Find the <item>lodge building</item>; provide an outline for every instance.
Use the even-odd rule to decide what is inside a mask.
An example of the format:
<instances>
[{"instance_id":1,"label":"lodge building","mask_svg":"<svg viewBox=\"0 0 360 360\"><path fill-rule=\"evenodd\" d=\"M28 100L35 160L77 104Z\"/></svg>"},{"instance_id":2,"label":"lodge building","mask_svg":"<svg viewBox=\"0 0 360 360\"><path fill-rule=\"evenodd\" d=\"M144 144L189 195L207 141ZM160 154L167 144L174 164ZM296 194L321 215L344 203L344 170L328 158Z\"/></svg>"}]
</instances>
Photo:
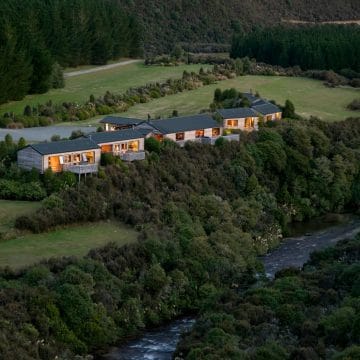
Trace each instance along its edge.
<instances>
[{"instance_id":1,"label":"lodge building","mask_svg":"<svg viewBox=\"0 0 360 360\"><path fill-rule=\"evenodd\" d=\"M89 134L79 139L63 141L32 144L18 151L18 166L26 170L37 169L41 174L50 168L54 172L70 171L77 174L97 173L102 154L109 153L120 158L124 161L144 160L146 156L145 149L145 139L152 137L160 141L167 139L171 140L183 147L188 140L205 144L213 144L221 137L228 141L239 141L241 136L237 133L232 134L231 130L251 131L258 130L259 121L272 121L281 119L283 112L275 105L248 93L244 94L251 104L250 108L221 109L216 112L222 120L219 124L210 114L201 114L164 119L144 120L122 117L108 116L100 121L106 131ZM224 130L230 133L224 134Z\"/></svg>"}]
</instances>

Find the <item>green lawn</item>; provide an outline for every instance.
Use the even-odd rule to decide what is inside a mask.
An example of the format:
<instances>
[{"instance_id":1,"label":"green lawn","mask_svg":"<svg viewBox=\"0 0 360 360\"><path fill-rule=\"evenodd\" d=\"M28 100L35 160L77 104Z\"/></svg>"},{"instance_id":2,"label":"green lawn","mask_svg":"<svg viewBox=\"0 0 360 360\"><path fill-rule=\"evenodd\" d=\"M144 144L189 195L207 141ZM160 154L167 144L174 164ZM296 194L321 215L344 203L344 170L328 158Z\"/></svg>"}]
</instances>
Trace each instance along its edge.
<instances>
[{"instance_id":1,"label":"green lawn","mask_svg":"<svg viewBox=\"0 0 360 360\"><path fill-rule=\"evenodd\" d=\"M13 201L0 200L0 233L11 231L13 227L15 219L19 216L27 214L37 210L40 206L39 202L14 201Z\"/></svg>"},{"instance_id":2,"label":"green lawn","mask_svg":"<svg viewBox=\"0 0 360 360\"><path fill-rule=\"evenodd\" d=\"M137 233L132 229L113 222L102 222L80 226L76 226L50 232L43 234L32 234L19 237L18 238L0 242L0 267L9 266L13 268L19 268L33 264L47 258L66 256L83 256L87 254L90 249L100 247L110 242L114 242L120 245L122 245L136 241L137 237Z\"/></svg>"},{"instance_id":3,"label":"green lawn","mask_svg":"<svg viewBox=\"0 0 360 360\"><path fill-rule=\"evenodd\" d=\"M0 106L0 114L7 112L22 113L26 105L32 105L43 104L50 100L54 103L71 102L83 102L89 99L90 94L97 96L104 95L107 90L118 93L124 92L131 87L144 85L149 82L162 81L172 77L180 77L185 69L188 71L198 71L202 65L184 65L173 67L151 66L146 66L142 63L129 64L131 65L122 66L90 74L81 75L72 77L66 79L66 85L64 89L60 89L52 90L45 94L39 95L29 95L24 100L5 104Z\"/></svg>"},{"instance_id":4,"label":"green lawn","mask_svg":"<svg viewBox=\"0 0 360 360\"><path fill-rule=\"evenodd\" d=\"M158 116L167 117L175 108L182 115L197 113L202 109L208 108L213 97L214 89L219 88L223 89L234 87L240 91L259 91L261 96L270 100L272 99L280 104L284 104L285 100L289 99L295 104L296 110L299 114L307 117L314 115L328 121L342 120L348 117L355 116L360 116L360 112L350 111L345 108L353 99L360 96L360 90L351 88L331 88L325 87L321 81L303 78L298 78L271 76L245 76L230 80L222 81L217 84L203 87L199 89L170 96L154 100L148 103L137 105L122 115L127 116L145 118L149 112L153 117Z\"/></svg>"}]
</instances>

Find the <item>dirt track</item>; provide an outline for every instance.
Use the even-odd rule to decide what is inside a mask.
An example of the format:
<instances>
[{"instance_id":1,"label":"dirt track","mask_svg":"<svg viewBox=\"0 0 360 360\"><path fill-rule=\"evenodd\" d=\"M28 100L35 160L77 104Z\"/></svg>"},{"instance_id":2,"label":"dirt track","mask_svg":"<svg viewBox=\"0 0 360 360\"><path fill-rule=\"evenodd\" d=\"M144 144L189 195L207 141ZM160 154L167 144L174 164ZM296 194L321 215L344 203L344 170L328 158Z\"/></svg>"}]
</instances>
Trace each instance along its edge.
<instances>
[{"instance_id":1,"label":"dirt track","mask_svg":"<svg viewBox=\"0 0 360 360\"><path fill-rule=\"evenodd\" d=\"M64 77L67 78L81 75L93 73L111 69L114 68L131 64L136 63L142 61L140 60L126 60L128 61L123 61L116 63L97 67L89 69L87 69L76 71L64 73Z\"/></svg>"}]
</instances>

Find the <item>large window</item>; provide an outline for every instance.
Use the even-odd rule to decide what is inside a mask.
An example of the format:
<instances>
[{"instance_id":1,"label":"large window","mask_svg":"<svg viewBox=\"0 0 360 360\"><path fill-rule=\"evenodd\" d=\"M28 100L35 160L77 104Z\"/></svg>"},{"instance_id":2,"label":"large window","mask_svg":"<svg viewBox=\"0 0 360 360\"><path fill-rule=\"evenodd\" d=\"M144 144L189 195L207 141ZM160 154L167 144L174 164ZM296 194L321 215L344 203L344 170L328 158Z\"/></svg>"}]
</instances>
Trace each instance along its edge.
<instances>
[{"instance_id":1,"label":"large window","mask_svg":"<svg viewBox=\"0 0 360 360\"><path fill-rule=\"evenodd\" d=\"M251 117L249 117L245 119L244 127L247 128L253 128L254 126L254 119Z\"/></svg>"},{"instance_id":2,"label":"large window","mask_svg":"<svg viewBox=\"0 0 360 360\"><path fill-rule=\"evenodd\" d=\"M238 120L233 119L229 119L228 121L227 119L227 126L230 127L238 127Z\"/></svg>"},{"instance_id":3,"label":"large window","mask_svg":"<svg viewBox=\"0 0 360 360\"><path fill-rule=\"evenodd\" d=\"M213 128L212 131L212 137L215 137L220 136L220 128Z\"/></svg>"},{"instance_id":4,"label":"large window","mask_svg":"<svg viewBox=\"0 0 360 360\"><path fill-rule=\"evenodd\" d=\"M200 129L202 130L196 130L195 135L196 138L199 138L204 137L204 129Z\"/></svg>"},{"instance_id":5,"label":"large window","mask_svg":"<svg viewBox=\"0 0 360 360\"><path fill-rule=\"evenodd\" d=\"M139 141L131 141L128 143L128 147L129 151L138 152L139 150Z\"/></svg>"},{"instance_id":6,"label":"large window","mask_svg":"<svg viewBox=\"0 0 360 360\"><path fill-rule=\"evenodd\" d=\"M82 155L85 155L86 161L87 162L92 164L95 163L95 153L93 152L87 152Z\"/></svg>"},{"instance_id":7,"label":"large window","mask_svg":"<svg viewBox=\"0 0 360 360\"><path fill-rule=\"evenodd\" d=\"M180 133L176 133L176 141L181 141L185 139L185 133L183 132L178 132Z\"/></svg>"}]
</instances>

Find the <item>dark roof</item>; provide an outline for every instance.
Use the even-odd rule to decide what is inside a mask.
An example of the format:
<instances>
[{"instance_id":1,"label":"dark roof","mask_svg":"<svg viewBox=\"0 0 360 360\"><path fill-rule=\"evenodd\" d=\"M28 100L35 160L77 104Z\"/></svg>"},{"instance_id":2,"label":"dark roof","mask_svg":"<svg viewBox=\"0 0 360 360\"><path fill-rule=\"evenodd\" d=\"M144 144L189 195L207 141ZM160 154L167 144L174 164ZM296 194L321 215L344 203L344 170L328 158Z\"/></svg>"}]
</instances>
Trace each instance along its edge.
<instances>
[{"instance_id":1,"label":"dark roof","mask_svg":"<svg viewBox=\"0 0 360 360\"><path fill-rule=\"evenodd\" d=\"M51 142L41 143L29 145L29 146L42 155L57 154L77 151L81 151L97 149L99 148L96 143L88 139L81 138L81 139L70 140L62 141Z\"/></svg>"},{"instance_id":2,"label":"dark roof","mask_svg":"<svg viewBox=\"0 0 360 360\"><path fill-rule=\"evenodd\" d=\"M256 112L253 109L249 108L234 108L230 109L221 109L217 111L224 119L235 118L258 117L256 116L258 116Z\"/></svg>"},{"instance_id":3,"label":"dark roof","mask_svg":"<svg viewBox=\"0 0 360 360\"><path fill-rule=\"evenodd\" d=\"M108 143L120 141L143 138L144 136L139 131L132 129L126 129L118 131L100 132L92 133L87 135L86 137L94 142L98 144Z\"/></svg>"},{"instance_id":4,"label":"dark roof","mask_svg":"<svg viewBox=\"0 0 360 360\"><path fill-rule=\"evenodd\" d=\"M252 107L261 105L268 104L269 102L263 99L259 99L255 100L252 104Z\"/></svg>"},{"instance_id":5,"label":"dark roof","mask_svg":"<svg viewBox=\"0 0 360 360\"><path fill-rule=\"evenodd\" d=\"M136 130L141 133L144 137L153 132L158 133L160 132L154 128L151 124L147 122L144 122L136 126Z\"/></svg>"},{"instance_id":6,"label":"dark roof","mask_svg":"<svg viewBox=\"0 0 360 360\"><path fill-rule=\"evenodd\" d=\"M260 99L259 98L251 93L242 93L241 95L247 99L248 99L251 104L256 101Z\"/></svg>"},{"instance_id":7,"label":"dark roof","mask_svg":"<svg viewBox=\"0 0 360 360\"><path fill-rule=\"evenodd\" d=\"M263 115L267 115L276 113L281 112L281 109L280 109L275 105L271 103L264 103L266 104L258 105L254 105L252 108L259 113Z\"/></svg>"},{"instance_id":8,"label":"dark roof","mask_svg":"<svg viewBox=\"0 0 360 360\"><path fill-rule=\"evenodd\" d=\"M197 115L178 117L171 118L159 120L153 120L148 123L163 134L168 134L180 132L204 129L216 127L219 127L219 125L210 115L204 114Z\"/></svg>"},{"instance_id":9,"label":"dark roof","mask_svg":"<svg viewBox=\"0 0 360 360\"><path fill-rule=\"evenodd\" d=\"M108 116L106 117L99 122L102 123L107 123L115 125L135 125L145 120L142 120L133 118L119 117L112 116Z\"/></svg>"}]
</instances>

